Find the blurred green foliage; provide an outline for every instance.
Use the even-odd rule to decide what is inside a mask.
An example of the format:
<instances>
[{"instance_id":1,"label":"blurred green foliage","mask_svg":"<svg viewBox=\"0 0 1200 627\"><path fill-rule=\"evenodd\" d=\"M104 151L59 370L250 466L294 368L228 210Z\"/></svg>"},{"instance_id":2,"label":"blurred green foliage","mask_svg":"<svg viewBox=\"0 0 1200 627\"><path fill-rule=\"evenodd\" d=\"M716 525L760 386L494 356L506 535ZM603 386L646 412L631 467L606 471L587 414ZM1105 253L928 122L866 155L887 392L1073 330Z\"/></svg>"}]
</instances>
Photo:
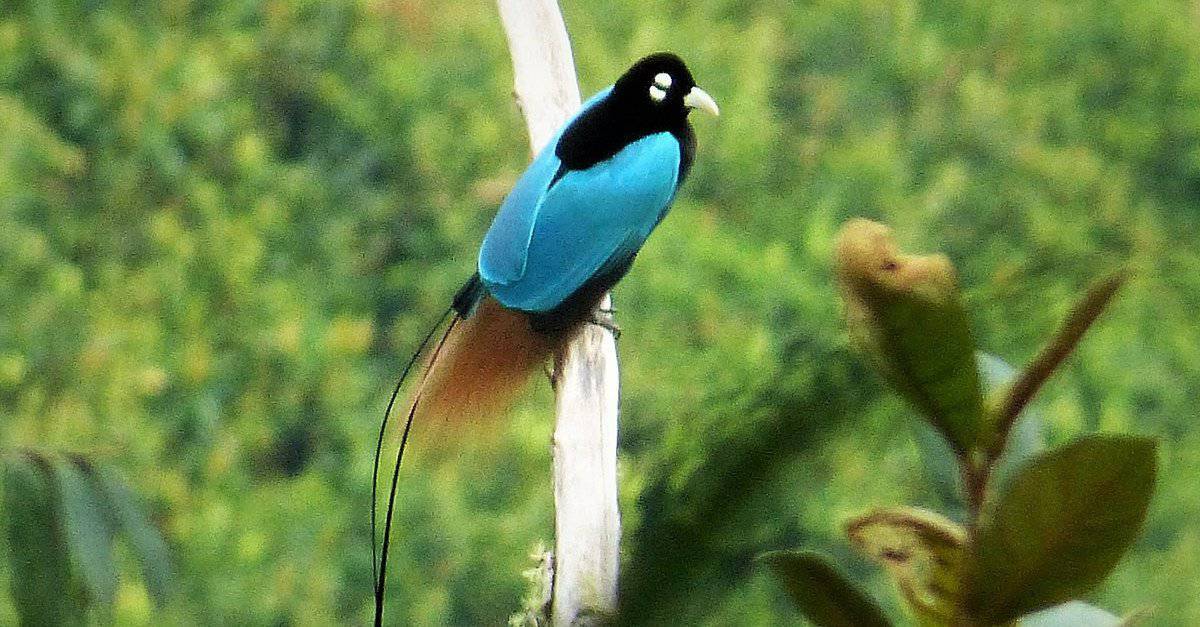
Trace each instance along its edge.
<instances>
[{"instance_id":1,"label":"blurred green foliage","mask_svg":"<svg viewBox=\"0 0 1200 627\"><path fill-rule=\"evenodd\" d=\"M114 472L79 455L49 455L25 448L0 455L4 499L3 520L7 542L1 558L9 565L14 616L6 618L6 623L18 618L23 625L68 625L110 622L121 569L130 561L138 564L147 593L160 605L166 602L173 588L172 557L160 532L146 516L127 484ZM129 560L117 557L129 553Z\"/></svg>"},{"instance_id":2,"label":"blurred green foliage","mask_svg":"<svg viewBox=\"0 0 1200 627\"><path fill-rule=\"evenodd\" d=\"M830 269L834 231L850 216L868 216L892 224L906 249L945 251L959 270L981 348L1017 365L1027 361L1089 279L1122 260L1136 273L1104 320L1041 395L1044 426L1052 443L1087 429L1162 436L1159 485L1142 539L1091 600L1118 611L1153 604L1156 623L1185 625L1200 621L1200 536L1195 489L1200 473L1200 433L1193 399L1200 395L1200 127L1200 8L1194 0L1036 0L1025 2L647 0L635 3L565 3L584 92L597 91L641 54L665 48L679 52L723 109L719 121L696 119L700 146L693 178L615 296L623 330L622 498L626 534L625 601L632 615L694 624L775 623L796 616L782 592L750 558L763 550L802 545L823 548L880 591L888 583L839 543L838 521L876 505L936 501L922 480L908 412L849 349ZM473 265L475 249L497 204L529 159L501 31L493 4L453 0L91 2L0 0L0 446L78 451L120 469L146 501L177 559L177 594L160 610L136 576L119 579L111 616L124 624L366 622L371 605L368 506L373 436L392 376ZM406 468L392 562L389 617L399 624L496 624L519 608L529 549L551 535L548 392L540 381L498 437L456 445L446 461ZM0 624L13 622L11 600L3 599Z\"/></svg>"}]
</instances>

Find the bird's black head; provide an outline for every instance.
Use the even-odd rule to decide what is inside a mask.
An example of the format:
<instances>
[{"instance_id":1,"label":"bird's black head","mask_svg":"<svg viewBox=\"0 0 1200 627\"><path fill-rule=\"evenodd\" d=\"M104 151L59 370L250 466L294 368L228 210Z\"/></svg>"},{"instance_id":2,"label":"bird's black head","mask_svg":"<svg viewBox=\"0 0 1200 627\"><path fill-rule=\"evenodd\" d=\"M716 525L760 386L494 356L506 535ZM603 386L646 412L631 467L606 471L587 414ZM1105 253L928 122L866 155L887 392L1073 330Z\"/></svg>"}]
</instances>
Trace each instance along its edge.
<instances>
[{"instance_id":1,"label":"bird's black head","mask_svg":"<svg viewBox=\"0 0 1200 627\"><path fill-rule=\"evenodd\" d=\"M691 73L682 60L674 54L661 52L640 59L616 81L609 95L575 120L560 139L556 152L566 168L579 169L588 167L610 157L630 142L654 133L669 132L678 137L684 150L680 174L686 174L694 148L694 136L686 118L692 109L700 109L717 116L718 109L714 99L697 86Z\"/></svg>"},{"instance_id":2,"label":"bird's black head","mask_svg":"<svg viewBox=\"0 0 1200 627\"><path fill-rule=\"evenodd\" d=\"M671 130L684 123L689 112L696 107L716 115L718 111L716 104L709 95L696 86L693 76L682 60L674 54L662 52L647 56L637 62L616 81L611 97L632 116L641 118L651 126L654 131Z\"/></svg>"}]
</instances>

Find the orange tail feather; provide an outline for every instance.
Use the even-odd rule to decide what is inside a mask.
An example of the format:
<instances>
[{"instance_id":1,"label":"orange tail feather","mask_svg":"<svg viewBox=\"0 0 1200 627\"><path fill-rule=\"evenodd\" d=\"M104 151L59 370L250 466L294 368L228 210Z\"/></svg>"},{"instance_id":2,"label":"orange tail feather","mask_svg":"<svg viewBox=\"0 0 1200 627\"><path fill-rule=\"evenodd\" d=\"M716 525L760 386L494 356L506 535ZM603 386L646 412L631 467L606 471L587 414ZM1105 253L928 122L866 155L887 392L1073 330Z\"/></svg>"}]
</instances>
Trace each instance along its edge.
<instances>
[{"instance_id":1,"label":"orange tail feather","mask_svg":"<svg viewBox=\"0 0 1200 627\"><path fill-rule=\"evenodd\" d=\"M457 426L467 422L488 422L495 419L515 398L535 372L548 360L556 341L533 331L525 314L506 309L488 296L480 304L472 316L458 321L431 364L424 381L416 393L419 397L416 422L420 424L441 423Z\"/></svg>"}]
</instances>

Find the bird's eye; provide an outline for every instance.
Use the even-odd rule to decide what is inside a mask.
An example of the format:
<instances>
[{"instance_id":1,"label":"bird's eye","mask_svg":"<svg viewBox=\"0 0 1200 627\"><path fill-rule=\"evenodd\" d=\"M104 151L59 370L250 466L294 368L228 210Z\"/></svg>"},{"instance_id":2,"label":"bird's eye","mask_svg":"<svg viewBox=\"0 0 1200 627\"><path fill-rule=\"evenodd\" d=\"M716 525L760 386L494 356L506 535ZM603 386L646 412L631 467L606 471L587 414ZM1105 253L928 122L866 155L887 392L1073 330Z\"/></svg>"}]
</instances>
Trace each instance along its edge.
<instances>
[{"instance_id":1,"label":"bird's eye","mask_svg":"<svg viewBox=\"0 0 1200 627\"><path fill-rule=\"evenodd\" d=\"M673 82L672 76L665 72L657 74L654 79L654 85L664 91L669 89Z\"/></svg>"},{"instance_id":2,"label":"bird's eye","mask_svg":"<svg viewBox=\"0 0 1200 627\"><path fill-rule=\"evenodd\" d=\"M651 99L655 102L662 102L665 98L667 92L656 85L652 85L649 89L649 94Z\"/></svg>"}]
</instances>

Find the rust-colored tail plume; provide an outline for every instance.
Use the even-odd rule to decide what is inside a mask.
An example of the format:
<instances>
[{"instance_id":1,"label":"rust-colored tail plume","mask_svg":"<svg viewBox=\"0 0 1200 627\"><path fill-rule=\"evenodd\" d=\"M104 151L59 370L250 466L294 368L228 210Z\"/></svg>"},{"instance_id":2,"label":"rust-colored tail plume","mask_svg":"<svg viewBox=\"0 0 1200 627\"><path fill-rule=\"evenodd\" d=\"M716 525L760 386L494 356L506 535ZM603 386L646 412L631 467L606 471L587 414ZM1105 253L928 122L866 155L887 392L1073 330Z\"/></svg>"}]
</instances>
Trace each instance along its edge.
<instances>
[{"instance_id":1,"label":"rust-colored tail plume","mask_svg":"<svg viewBox=\"0 0 1200 627\"><path fill-rule=\"evenodd\" d=\"M457 320L440 348L432 352L423 382L415 387L409 402L417 404L415 422L425 424L446 424L457 426L469 422L484 422L494 420L514 399L527 383L530 377L546 363L556 341L533 331L525 314L505 309L491 297L485 297L470 317Z\"/></svg>"},{"instance_id":2,"label":"rust-colored tail plume","mask_svg":"<svg viewBox=\"0 0 1200 627\"><path fill-rule=\"evenodd\" d=\"M400 467L413 424L429 424L436 431L440 425L458 426L468 422L480 422L498 417L560 343L568 338L577 325L552 335L534 332L526 314L505 309L492 298L483 295L476 276L464 287L441 319L420 343L417 353L404 369L390 399L380 426L374 462L371 515L372 547L375 602L375 625L381 625L390 537ZM418 359L448 317L451 321L430 351L420 377L412 385L407 402L402 404L400 440L395 463L392 468L381 544L377 554L375 538L380 458L390 416L405 380ZM470 316L464 317L460 313L471 310L474 299L480 298Z\"/></svg>"}]
</instances>

